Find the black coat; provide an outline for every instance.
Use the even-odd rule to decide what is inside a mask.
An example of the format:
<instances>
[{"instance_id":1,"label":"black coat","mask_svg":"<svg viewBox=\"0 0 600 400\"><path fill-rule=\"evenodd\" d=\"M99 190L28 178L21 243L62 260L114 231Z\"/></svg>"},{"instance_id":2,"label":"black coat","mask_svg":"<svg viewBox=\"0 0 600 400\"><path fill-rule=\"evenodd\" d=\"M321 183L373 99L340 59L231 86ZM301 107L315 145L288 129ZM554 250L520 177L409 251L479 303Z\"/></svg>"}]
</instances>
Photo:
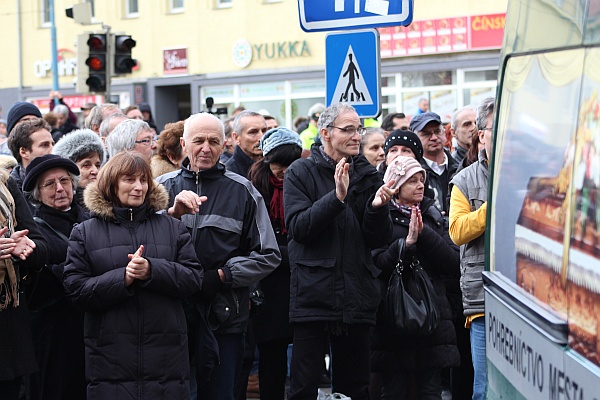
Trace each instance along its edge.
<instances>
[{"instance_id":1,"label":"black coat","mask_svg":"<svg viewBox=\"0 0 600 400\"><path fill-rule=\"evenodd\" d=\"M85 399L86 393L83 328L83 312L75 308L66 297L62 283L68 243L55 232L61 233L68 238L74 225L88 219L88 215L73 201L69 211L60 211L42 204L35 210L35 216L46 222L50 227L43 223L37 222L48 243L48 258L46 264L37 275L37 281L30 293L30 307L32 311L32 332L39 372L32 375L29 380L31 400L40 399L74 400Z\"/></svg>"},{"instance_id":2,"label":"black coat","mask_svg":"<svg viewBox=\"0 0 600 400\"><path fill-rule=\"evenodd\" d=\"M334 166L325 159L317 145L312 145L310 158L296 160L286 171L284 185L284 208L289 241L288 247L291 271L290 296L290 322L330 321L354 324L374 324L376 311L380 300L380 292L378 280L379 271L372 262L371 249L389 243L392 227L388 207L374 209L371 205L375 193L383 183L375 168L361 155L350 158L350 182L347 196L343 204L335 195Z\"/></svg>"},{"instance_id":3,"label":"black coat","mask_svg":"<svg viewBox=\"0 0 600 400\"><path fill-rule=\"evenodd\" d=\"M236 146L233 155L226 161L225 165L228 171L233 172L246 178L248 177L248 173L250 168L254 162L254 160L244 153L240 146Z\"/></svg>"},{"instance_id":4,"label":"black coat","mask_svg":"<svg viewBox=\"0 0 600 400\"><path fill-rule=\"evenodd\" d=\"M287 241L287 234L281 233L281 226L276 221L272 221L273 228L281 254L281 263L273 272L260 281L260 289L264 296L262 306L254 307L251 319L254 339L257 344L264 343L275 339L292 338L292 331L289 322L290 276L290 270Z\"/></svg>"},{"instance_id":5,"label":"black coat","mask_svg":"<svg viewBox=\"0 0 600 400\"><path fill-rule=\"evenodd\" d=\"M460 358L456 345L456 336L452 319L452 311L446 295L445 279L452 278L459 280L459 249L451 240L445 228L444 219L440 212L434 205L434 200L425 197L420 205L424 227L415 244L405 249L403 264L407 268L415 257L419 261L432 281L437 295L436 299L441 312L441 320L438 326L429 336L422 338L414 338L392 334L384 319L383 312L385 305L383 300L379 310L373 344L372 371L388 371L392 369L411 370L432 367L451 367L459 365ZM390 210L394 226L392 240L386 248L378 249L373 252L376 265L383 271L380 277L382 294L385 300L389 279L397 263L398 257L398 239L407 237L410 218L403 215L394 205L390 204Z\"/></svg>"},{"instance_id":6,"label":"black coat","mask_svg":"<svg viewBox=\"0 0 600 400\"><path fill-rule=\"evenodd\" d=\"M189 365L187 328L182 300L201 289L203 272L196 256L189 233L183 223L166 215L153 212L166 208L168 198L162 185L146 195L150 197L149 207L143 206L133 209L113 208L98 191L94 182L85 189L85 201L94 218L76 226L71 235L64 275L64 285L75 305L85 310L84 336L86 352L86 376L89 383L87 393L89 399L189 399ZM133 254L142 243L145 247L143 255L151 264L151 278L146 281L135 281L129 288L124 285L125 267L129 261L128 254Z\"/></svg>"},{"instance_id":7,"label":"black coat","mask_svg":"<svg viewBox=\"0 0 600 400\"><path fill-rule=\"evenodd\" d=\"M12 178L7 181L7 186L15 202L15 214L17 222L15 231L29 229L28 236L37 246L27 260L14 263L17 274L21 276L20 291L20 305L16 308L10 305L4 310L0 311L0 381L11 380L36 371L37 367L33 349L33 344L31 336L30 315L26 296L23 291L26 284L24 278L30 279L37 269L43 266L47 256L47 243L33 219L28 204ZM0 296L6 295L0 289Z\"/></svg>"}]
</instances>

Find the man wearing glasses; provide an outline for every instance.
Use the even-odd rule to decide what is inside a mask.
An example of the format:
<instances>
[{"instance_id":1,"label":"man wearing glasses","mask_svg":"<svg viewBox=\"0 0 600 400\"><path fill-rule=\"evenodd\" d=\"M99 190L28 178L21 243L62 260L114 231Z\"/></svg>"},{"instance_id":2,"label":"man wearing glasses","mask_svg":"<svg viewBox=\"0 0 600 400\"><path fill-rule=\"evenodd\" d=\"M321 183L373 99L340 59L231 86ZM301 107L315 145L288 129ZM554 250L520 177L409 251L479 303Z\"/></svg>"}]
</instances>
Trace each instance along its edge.
<instances>
[{"instance_id":1,"label":"man wearing glasses","mask_svg":"<svg viewBox=\"0 0 600 400\"><path fill-rule=\"evenodd\" d=\"M432 112L424 112L424 113L414 116L410 124L410 129L418 135L423 147L423 158L421 161L422 166L426 171L429 188L434 194L435 206L442 211L445 216L448 212L447 198L448 194L448 185L450 180L455 173L458 166L458 163L444 147L445 137L445 133L440 116Z\"/></svg>"},{"instance_id":2,"label":"man wearing glasses","mask_svg":"<svg viewBox=\"0 0 600 400\"><path fill-rule=\"evenodd\" d=\"M154 140L154 135L149 125L145 121L134 119L127 119L118 124L112 132L107 136L106 141L107 149L109 157L113 156L124 150L130 150L139 153L149 164L157 143Z\"/></svg>"},{"instance_id":3,"label":"man wearing glasses","mask_svg":"<svg viewBox=\"0 0 600 400\"><path fill-rule=\"evenodd\" d=\"M331 352L332 390L346 395L355 400L367 399L370 373L369 331L375 322L380 296L378 280L379 271L373 265L370 249L387 244L392 231L391 220L387 204L396 191L382 184L382 180L375 169L359 151L361 139L364 129L354 108L346 103L339 103L326 108L318 119L318 131L323 143L312 144L310 157L296 160L286 171L284 185L284 212L289 242L288 246L291 270L290 299L290 319L294 332L289 400L316 399L322 369L323 349L329 339Z\"/></svg>"}]
</instances>

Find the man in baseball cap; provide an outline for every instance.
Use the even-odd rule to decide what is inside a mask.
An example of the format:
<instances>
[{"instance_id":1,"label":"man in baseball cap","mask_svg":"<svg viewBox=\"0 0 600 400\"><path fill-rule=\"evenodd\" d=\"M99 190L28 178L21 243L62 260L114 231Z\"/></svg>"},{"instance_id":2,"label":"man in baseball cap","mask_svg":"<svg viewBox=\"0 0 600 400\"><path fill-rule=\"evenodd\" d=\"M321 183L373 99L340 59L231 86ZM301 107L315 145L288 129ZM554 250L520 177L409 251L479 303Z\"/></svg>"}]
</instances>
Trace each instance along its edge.
<instances>
[{"instance_id":1,"label":"man in baseball cap","mask_svg":"<svg viewBox=\"0 0 600 400\"><path fill-rule=\"evenodd\" d=\"M429 188L434 194L435 205L447 215L448 210L447 199L449 181L455 173L458 166L458 163L444 147L445 137L445 131L442 125L442 121L439 115L433 112L428 111L413 117L410 123L410 129L417 134L421 142L423 149L423 157L421 164L427 173L427 180Z\"/></svg>"}]
</instances>

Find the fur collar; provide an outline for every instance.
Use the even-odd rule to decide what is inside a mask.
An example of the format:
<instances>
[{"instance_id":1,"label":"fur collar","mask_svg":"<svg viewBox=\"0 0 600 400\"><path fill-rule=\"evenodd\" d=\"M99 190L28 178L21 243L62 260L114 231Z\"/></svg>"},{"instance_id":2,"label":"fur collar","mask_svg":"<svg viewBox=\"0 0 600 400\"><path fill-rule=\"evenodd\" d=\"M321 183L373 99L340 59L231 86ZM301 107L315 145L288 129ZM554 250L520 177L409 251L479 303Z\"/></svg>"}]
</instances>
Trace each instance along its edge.
<instances>
[{"instance_id":1,"label":"fur collar","mask_svg":"<svg viewBox=\"0 0 600 400\"><path fill-rule=\"evenodd\" d=\"M95 215L109 219L115 219L115 215L113 209L113 204L109 203L99 191L95 182L91 182L86 188L84 192L84 202L88 209ZM149 208L149 212L154 212L163 210L167 208L169 198L166 190L162 184L156 184L155 189L147 194Z\"/></svg>"}]
</instances>

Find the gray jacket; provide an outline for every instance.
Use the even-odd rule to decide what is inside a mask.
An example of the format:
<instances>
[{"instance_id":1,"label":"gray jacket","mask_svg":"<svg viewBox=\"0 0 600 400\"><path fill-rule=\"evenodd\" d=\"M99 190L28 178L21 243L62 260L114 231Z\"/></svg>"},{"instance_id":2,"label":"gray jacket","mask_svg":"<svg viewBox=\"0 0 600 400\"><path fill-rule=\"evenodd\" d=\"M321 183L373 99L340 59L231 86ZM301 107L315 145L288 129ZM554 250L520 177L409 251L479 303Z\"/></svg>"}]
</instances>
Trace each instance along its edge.
<instances>
[{"instance_id":1,"label":"gray jacket","mask_svg":"<svg viewBox=\"0 0 600 400\"><path fill-rule=\"evenodd\" d=\"M482 276L485 262L485 233L470 242L460 246L461 272L460 284L461 288L463 307L465 316L484 313L484 296ZM456 185L470 203L472 212L478 209L487 201L488 187L488 164L484 149L479 155L479 160L473 164L462 170L453 178L450 185Z\"/></svg>"}]
</instances>

